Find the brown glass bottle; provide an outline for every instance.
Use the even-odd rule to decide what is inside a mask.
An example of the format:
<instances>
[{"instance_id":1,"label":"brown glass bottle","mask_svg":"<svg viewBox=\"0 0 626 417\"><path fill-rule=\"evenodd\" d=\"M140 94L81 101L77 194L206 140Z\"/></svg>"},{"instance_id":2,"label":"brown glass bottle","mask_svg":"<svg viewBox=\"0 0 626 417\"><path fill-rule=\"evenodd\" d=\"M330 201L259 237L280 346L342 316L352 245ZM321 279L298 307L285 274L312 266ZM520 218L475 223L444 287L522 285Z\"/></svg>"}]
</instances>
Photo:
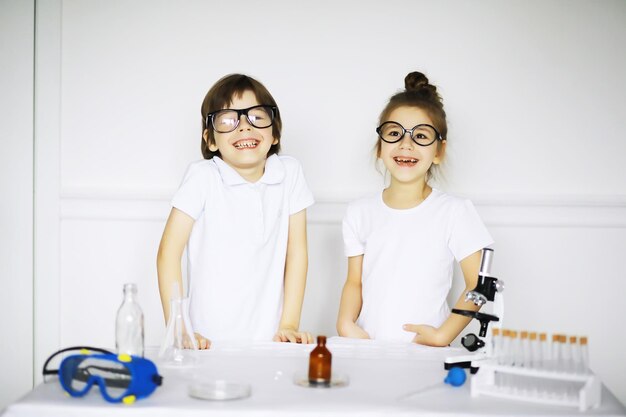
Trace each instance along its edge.
<instances>
[{"instance_id":1,"label":"brown glass bottle","mask_svg":"<svg viewBox=\"0 0 626 417\"><path fill-rule=\"evenodd\" d=\"M309 367L309 384L314 385L329 386L331 381L331 369L332 355L326 346L326 336L317 336L317 346L311 351Z\"/></svg>"}]
</instances>

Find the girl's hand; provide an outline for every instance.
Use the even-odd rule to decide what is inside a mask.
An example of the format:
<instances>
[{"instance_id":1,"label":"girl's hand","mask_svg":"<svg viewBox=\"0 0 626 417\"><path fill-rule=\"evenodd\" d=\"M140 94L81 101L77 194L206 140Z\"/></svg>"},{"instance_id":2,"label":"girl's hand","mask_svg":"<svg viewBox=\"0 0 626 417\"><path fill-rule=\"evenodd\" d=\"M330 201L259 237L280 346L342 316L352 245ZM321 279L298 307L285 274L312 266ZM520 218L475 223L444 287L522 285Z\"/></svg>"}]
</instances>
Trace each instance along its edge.
<instances>
[{"instance_id":1,"label":"girl's hand","mask_svg":"<svg viewBox=\"0 0 626 417\"><path fill-rule=\"evenodd\" d=\"M404 330L416 333L416 334L412 341L414 343L430 346L439 347L443 347L450 344L443 340L443 335L440 334L439 329L428 325L405 324L403 327Z\"/></svg>"},{"instance_id":2,"label":"girl's hand","mask_svg":"<svg viewBox=\"0 0 626 417\"><path fill-rule=\"evenodd\" d=\"M195 338L199 349L201 350L205 350L210 348L211 344L210 340L209 340L200 334L198 333L194 333Z\"/></svg>"},{"instance_id":3,"label":"girl's hand","mask_svg":"<svg viewBox=\"0 0 626 417\"><path fill-rule=\"evenodd\" d=\"M280 328L273 337L273 341L278 342L282 342L299 343L306 344L313 343L313 338L311 334L307 332L300 332L296 330L289 328Z\"/></svg>"},{"instance_id":4,"label":"girl's hand","mask_svg":"<svg viewBox=\"0 0 626 417\"><path fill-rule=\"evenodd\" d=\"M370 335L368 333L355 323L350 321L351 322L344 323L341 327L341 332L340 336L345 337L363 339L370 339Z\"/></svg>"}]
</instances>

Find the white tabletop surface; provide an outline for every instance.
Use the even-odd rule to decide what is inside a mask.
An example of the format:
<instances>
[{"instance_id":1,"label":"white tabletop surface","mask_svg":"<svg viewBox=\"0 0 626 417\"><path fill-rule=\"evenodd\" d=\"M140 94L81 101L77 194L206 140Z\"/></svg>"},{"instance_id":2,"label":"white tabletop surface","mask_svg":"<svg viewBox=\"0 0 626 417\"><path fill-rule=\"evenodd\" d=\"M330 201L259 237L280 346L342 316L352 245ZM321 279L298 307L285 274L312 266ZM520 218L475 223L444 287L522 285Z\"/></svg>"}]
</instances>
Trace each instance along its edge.
<instances>
[{"instance_id":1,"label":"white tabletop surface","mask_svg":"<svg viewBox=\"0 0 626 417\"><path fill-rule=\"evenodd\" d=\"M329 339L328 346L333 355L332 375L348 376L348 386L332 388L306 388L293 383L300 376L305 376L308 369L308 357L313 345L299 345L283 343L225 344L215 343L211 350L196 352L196 365L187 369L158 368L164 383L150 396L131 405L106 403L95 386L84 398L71 398L65 394L57 381L53 380L37 386L26 396L6 409L3 417L87 416L109 416L113 412L119 416L278 416L310 416L323 414L327 416L420 415L525 415L529 416L548 415L626 415L626 410L608 390L603 387L601 407L582 413L571 407L545 405L487 397L471 398L469 380L461 388L443 384L446 373L442 361L449 356L467 354L464 350L453 348L433 348L411 344L354 340L335 337ZM199 378L203 380L224 379L251 385L251 395L244 399L224 401L197 400L188 395L189 386ZM156 357L156 349L147 349L147 357Z\"/></svg>"}]
</instances>

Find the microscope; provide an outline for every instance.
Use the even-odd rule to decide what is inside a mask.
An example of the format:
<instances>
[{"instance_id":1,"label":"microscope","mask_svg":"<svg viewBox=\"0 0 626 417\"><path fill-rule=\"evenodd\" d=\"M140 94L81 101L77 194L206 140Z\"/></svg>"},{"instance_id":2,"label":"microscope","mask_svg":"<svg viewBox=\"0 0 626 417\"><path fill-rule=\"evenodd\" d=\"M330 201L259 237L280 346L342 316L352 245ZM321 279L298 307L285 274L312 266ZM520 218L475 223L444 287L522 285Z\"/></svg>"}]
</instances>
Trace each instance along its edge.
<instances>
[{"instance_id":1,"label":"microscope","mask_svg":"<svg viewBox=\"0 0 626 417\"><path fill-rule=\"evenodd\" d=\"M444 362L444 368L448 370L454 367L469 368L471 373L476 373L478 369L479 361L483 359L487 359L491 353L491 347L489 343L487 346L482 338L487 337L491 339L487 334L488 326L490 322L498 322L502 317L503 308L501 300L500 301L496 307L496 295L504 290L504 282L490 275L494 251L490 248L484 248L482 251L481 261L477 284L475 288L466 294L465 301L472 301L476 306L481 307L488 302L494 302L494 308L499 306L500 313L500 317L493 314L488 314L470 310L456 309L452 309L452 314L457 314L476 319L480 322L480 329L478 337L475 333L470 333L462 337L461 344L472 354L461 356L449 357Z\"/></svg>"}]
</instances>

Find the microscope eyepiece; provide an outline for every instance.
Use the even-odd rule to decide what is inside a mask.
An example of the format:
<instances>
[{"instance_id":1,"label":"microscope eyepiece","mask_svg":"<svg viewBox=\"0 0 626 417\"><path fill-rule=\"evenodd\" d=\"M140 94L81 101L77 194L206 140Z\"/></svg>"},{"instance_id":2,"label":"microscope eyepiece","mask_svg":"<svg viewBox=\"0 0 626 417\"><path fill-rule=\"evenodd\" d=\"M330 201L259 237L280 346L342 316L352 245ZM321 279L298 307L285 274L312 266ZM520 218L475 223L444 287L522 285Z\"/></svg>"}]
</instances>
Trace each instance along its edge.
<instances>
[{"instance_id":1,"label":"microscope eyepiece","mask_svg":"<svg viewBox=\"0 0 626 417\"><path fill-rule=\"evenodd\" d=\"M493 260L493 253L494 253L493 249L489 248L484 248L482 251L481 263L480 270L480 275L486 276L490 276L492 260Z\"/></svg>"}]
</instances>

